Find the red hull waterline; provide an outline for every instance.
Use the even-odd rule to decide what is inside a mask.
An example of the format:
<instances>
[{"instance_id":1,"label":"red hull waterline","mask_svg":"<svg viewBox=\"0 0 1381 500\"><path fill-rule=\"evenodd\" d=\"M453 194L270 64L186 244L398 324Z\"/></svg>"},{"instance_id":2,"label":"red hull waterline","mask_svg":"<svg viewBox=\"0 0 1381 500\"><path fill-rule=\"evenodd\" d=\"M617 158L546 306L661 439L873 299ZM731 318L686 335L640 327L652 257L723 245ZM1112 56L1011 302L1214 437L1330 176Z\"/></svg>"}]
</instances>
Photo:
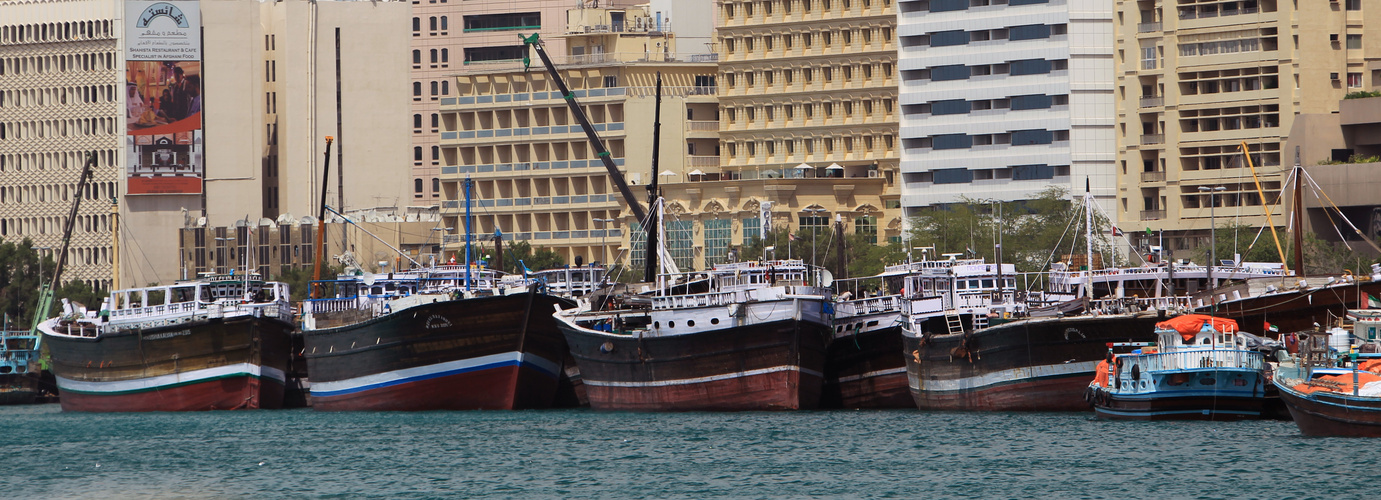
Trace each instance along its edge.
<instances>
[{"instance_id":1,"label":"red hull waterline","mask_svg":"<svg viewBox=\"0 0 1381 500\"><path fill-rule=\"evenodd\" d=\"M512 410L548 408L555 395L557 384L549 374L524 366L505 366L403 383L340 396L313 396L313 409L325 411L382 411L471 410Z\"/></svg>"},{"instance_id":2,"label":"red hull waterline","mask_svg":"<svg viewBox=\"0 0 1381 500\"><path fill-rule=\"evenodd\" d=\"M1022 381L960 391L912 391L916 406L923 410L958 411L1063 411L1079 412L1091 410L1091 406L1084 398L1083 394L1093 377L1092 373Z\"/></svg>"},{"instance_id":3,"label":"red hull waterline","mask_svg":"<svg viewBox=\"0 0 1381 500\"><path fill-rule=\"evenodd\" d=\"M903 372L869 377L851 381L838 383L838 389L842 398L841 407L849 409L865 408L870 409L884 409L911 408L915 407L915 402L909 391L907 374Z\"/></svg>"},{"instance_id":4,"label":"red hull waterline","mask_svg":"<svg viewBox=\"0 0 1381 500\"><path fill-rule=\"evenodd\" d=\"M169 412L250 409L277 409L282 406L284 386L276 380L245 375L211 380L173 387L138 392L118 394L106 394L62 391L60 401L62 410L70 412Z\"/></svg>"},{"instance_id":5,"label":"red hull waterline","mask_svg":"<svg viewBox=\"0 0 1381 500\"><path fill-rule=\"evenodd\" d=\"M584 384L593 408L603 410L632 411L745 411L813 409L818 406L822 381L819 376L794 370L783 370L774 372L704 382L656 386L611 386L588 381Z\"/></svg>"}]
</instances>

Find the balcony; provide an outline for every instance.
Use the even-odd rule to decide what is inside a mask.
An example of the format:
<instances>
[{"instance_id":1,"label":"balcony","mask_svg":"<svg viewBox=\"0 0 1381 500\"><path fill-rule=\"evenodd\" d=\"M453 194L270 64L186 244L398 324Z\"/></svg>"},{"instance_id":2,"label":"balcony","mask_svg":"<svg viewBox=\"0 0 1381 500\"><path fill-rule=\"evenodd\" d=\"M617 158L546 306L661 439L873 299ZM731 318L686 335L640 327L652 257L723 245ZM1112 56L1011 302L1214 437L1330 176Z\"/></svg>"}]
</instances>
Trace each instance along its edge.
<instances>
[{"instance_id":1,"label":"balcony","mask_svg":"<svg viewBox=\"0 0 1381 500\"><path fill-rule=\"evenodd\" d=\"M1151 23L1139 23L1137 27L1138 29L1138 33L1147 33L1158 32L1163 31L1162 23L1158 22Z\"/></svg>"},{"instance_id":2,"label":"balcony","mask_svg":"<svg viewBox=\"0 0 1381 500\"><path fill-rule=\"evenodd\" d=\"M1165 139L1163 134L1144 134L1141 136L1140 145L1156 145L1164 143Z\"/></svg>"},{"instance_id":3,"label":"balcony","mask_svg":"<svg viewBox=\"0 0 1381 500\"><path fill-rule=\"evenodd\" d=\"M1163 96L1142 96L1139 100L1139 107L1142 108L1158 107L1163 106L1164 102Z\"/></svg>"},{"instance_id":4,"label":"balcony","mask_svg":"<svg viewBox=\"0 0 1381 500\"><path fill-rule=\"evenodd\" d=\"M685 166L689 168L704 168L708 167L712 168L720 166L720 156L694 155L689 155L685 157Z\"/></svg>"},{"instance_id":5,"label":"balcony","mask_svg":"<svg viewBox=\"0 0 1381 500\"><path fill-rule=\"evenodd\" d=\"M1142 210L1140 213L1140 220L1145 221L1160 220L1165 218L1165 210Z\"/></svg>"},{"instance_id":6,"label":"balcony","mask_svg":"<svg viewBox=\"0 0 1381 500\"><path fill-rule=\"evenodd\" d=\"M718 132L719 128L719 122L714 120L687 120L686 125L688 131L701 131Z\"/></svg>"},{"instance_id":7,"label":"balcony","mask_svg":"<svg viewBox=\"0 0 1381 500\"><path fill-rule=\"evenodd\" d=\"M1165 181L1166 176L1164 171L1153 171L1149 172L1141 172L1141 182L1160 182Z\"/></svg>"}]
</instances>

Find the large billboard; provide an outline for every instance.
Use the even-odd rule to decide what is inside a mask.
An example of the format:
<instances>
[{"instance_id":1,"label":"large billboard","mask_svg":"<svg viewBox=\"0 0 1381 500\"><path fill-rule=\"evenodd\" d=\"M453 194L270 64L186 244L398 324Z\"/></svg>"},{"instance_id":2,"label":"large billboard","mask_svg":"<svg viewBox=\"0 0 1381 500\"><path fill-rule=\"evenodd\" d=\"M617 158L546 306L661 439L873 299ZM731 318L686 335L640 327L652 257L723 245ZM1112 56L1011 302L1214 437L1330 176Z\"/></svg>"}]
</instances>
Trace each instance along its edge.
<instances>
[{"instance_id":1,"label":"large billboard","mask_svg":"<svg viewBox=\"0 0 1381 500\"><path fill-rule=\"evenodd\" d=\"M202 192L204 172L204 143L202 127L201 30L199 4L194 1L149 1L127 0L125 4L125 34L127 133L126 141L127 167L127 194L198 194Z\"/></svg>"}]
</instances>

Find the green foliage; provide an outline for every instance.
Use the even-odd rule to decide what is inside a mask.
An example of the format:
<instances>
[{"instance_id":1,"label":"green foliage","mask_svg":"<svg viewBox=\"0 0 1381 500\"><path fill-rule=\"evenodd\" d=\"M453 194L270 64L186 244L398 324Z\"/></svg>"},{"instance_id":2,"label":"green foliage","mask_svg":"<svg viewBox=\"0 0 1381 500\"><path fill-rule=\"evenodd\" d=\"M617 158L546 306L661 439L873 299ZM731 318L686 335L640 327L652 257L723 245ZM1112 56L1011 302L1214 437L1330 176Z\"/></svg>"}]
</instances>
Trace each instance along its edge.
<instances>
[{"instance_id":1,"label":"green foliage","mask_svg":"<svg viewBox=\"0 0 1381 500\"><path fill-rule=\"evenodd\" d=\"M310 283L313 277L313 268L309 266L290 268L273 279L289 285L290 299L295 302L305 300L310 294ZM333 279L344 271L344 266L339 264L324 266L321 272L323 280Z\"/></svg>"},{"instance_id":2,"label":"green foliage","mask_svg":"<svg viewBox=\"0 0 1381 500\"><path fill-rule=\"evenodd\" d=\"M995 244L1000 234L1003 247L1003 262L1015 264L1019 271L1031 272L1044 270L1051 259L1060 259L1063 255L1085 253L1082 206L1070 202L1068 190L1052 185L1032 199L1014 203L1004 203L1000 218L990 202L966 198L949 206L926 209L911 220L910 245L914 247L934 246L936 254L963 253L995 262ZM1093 236L1094 252L1110 256L1113 243L1108 234L1112 225L1101 213L1095 212ZM920 259L919 254L913 250L913 258Z\"/></svg>"},{"instance_id":3,"label":"green foliage","mask_svg":"<svg viewBox=\"0 0 1381 500\"><path fill-rule=\"evenodd\" d=\"M1316 164L1320 165L1359 164L1360 163L1372 163L1381 162L1381 156L1371 155L1352 154L1347 160L1341 161L1336 161L1329 159L1321 160Z\"/></svg>"},{"instance_id":4,"label":"green foliage","mask_svg":"<svg viewBox=\"0 0 1381 500\"><path fill-rule=\"evenodd\" d=\"M823 229L798 229L795 234L796 239L792 240L787 230L779 229L768 235L767 239L755 238L739 249L739 260L743 261L761 259L764 246L775 246L774 253L767 256L780 259L795 258L811 264L813 255L815 264L831 271L836 278L870 276L881 273L886 265L899 263L905 260L905 250L899 245L880 245L874 242L866 235L851 233L844 235L844 252L847 269L841 269L838 237L832 227Z\"/></svg>"},{"instance_id":5,"label":"green foliage","mask_svg":"<svg viewBox=\"0 0 1381 500\"><path fill-rule=\"evenodd\" d=\"M1355 91L1357 92L1352 92L1345 95L1344 99L1358 99L1376 97L1381 97L1381 91Z\"/></svg>"},{"instance_id":6,"label":"green foliage","mask_svg":"<svg viewBox=\"0 0 1381 500\"><path fill-rule=\"evenodd\" d=\"M1334 275L1339 274L1345 269L1350 269L1355 273L1368 274L1370 264L1380 262L1376 256L1368 256L1349 248L1342 242L1333 242L1322 240L1312 233L1307 233L1303 236L1304 260L1305 273L1309 275ZM1354 246L1363 244L1359 242L1354 242ZM1291 252L1286 256L1294 256Z\"/></svg>"},{"instance_id":7,"label":"green foliage","mask_svg":"<svg viewBox=\"0 0 1381 500\"><path fill-rule=\"evenodd\" d=\"M540 247L534 250L528 241L517 241L508 244L504 251L504 267L503 271L518 274L522 273L522 267L519 263L520 260L529 270L536 271L561 267L565 265L564 259L557 253L547 248Z\"/></svg>"},{"instance_id":8,"label":"green foliage","mask_svg":"<svg viewBox=\"0 0 1381 500\"><path fill-rule=\"evenodd\" d=\"M1280 255L1269 229L1261 228L1229 222L1218 226L1216 233L1216 255L1219 260L1231 260L1235 253L1242 253L1242 262L1280 262ZM1195 251L1191 259L1199 263L1211 263L1209 247L1205 245ZM1282 245L1288 244L1288 238L1281 232ZM1253 246L1253 239L1257 240Z\"/></svg>"},{"instance_id":9,"label":"green foliage","mask_svg":"<svg viewBox=\"0 0 1381 500\"><path fill-rule=\"evenodd\" d=\"M32 249L33 241L26 238L18 242L0 240L0 312L8 316L11 328L26 329L32 322L32 316L36 308L40 284L49 281L56 269L56 262L50 257L43 257L41 267L38 252ZM107 292L93 289L88 285L77 281L70 281L59 286L54 295L56 301L63 298L92 307L98 307ZM55 302L54 311L58 306Z\"/></svg>"}]
</instances>

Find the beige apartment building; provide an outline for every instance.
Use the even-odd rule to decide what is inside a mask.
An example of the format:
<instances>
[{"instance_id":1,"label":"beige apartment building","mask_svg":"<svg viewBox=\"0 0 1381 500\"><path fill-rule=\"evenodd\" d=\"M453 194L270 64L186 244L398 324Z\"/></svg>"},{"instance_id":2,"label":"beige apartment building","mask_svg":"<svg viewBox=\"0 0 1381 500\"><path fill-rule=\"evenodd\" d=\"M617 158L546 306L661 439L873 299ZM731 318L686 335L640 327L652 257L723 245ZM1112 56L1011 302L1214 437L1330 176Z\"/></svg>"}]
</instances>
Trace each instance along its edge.
<instances>
[{"instance_id":1,"label":"beige apartment building","mask_svg":"<svg viewBox=\"0 0 1381 500\"><path fill-rule=\"evenodd\" d=\"M837 217L844 221L845 231L872 235L877 243L901 242L903 228L898 182L898 132L895 29L897 15L891 0L799 0L719 1L716 50L719 56L717 124L694 124L686 143L686 171L664 186L673 222L680 219L682 231L693 232L693 269L723 261L729 247L745 244L760 234L760 203L772 201L773 228L819 228L824 233ZM717 136L707 131L717 125Z\"/></svg>"},{"instance_id":2,"label":"beige apartment building","mask_svg":"<svg viewBox=\"0 0 1381 500\"><path fill-rule=\"evenodd\" d=\"M69 208L85 151L97 150L101 159L75 231L67 279L80 279L101 287L116 285L113 266L118 261L119 287L177 280L182 274L179 232L186 227L214 227L263 218L290 223L317 212L324 136L335 136L329 202L341 211L408 210L408 60L395 56L408 51L410 5L402 2L339 2L216 0L170 2L184 12L200 14L200 58L186 65L188 75L203 76L197 97L202 123L194 138L195 176L178 178L180 190L161 192L131 189L139 156L128 151L126 131L137 107L146 111L139 122L153 117L155 93L131 103L128 90L143 85L166 87L172 82L154 74L172 67L156 62L127 66L128 2L112 0L58 0L42 2L0 2L0 130L0 236L8 240L32 236L37 247L59 247L62 221ZM113 233L112 200L118 207L118 246Z\"/></svg>"},{"instance_id":3,"label":"beige apartment building","mask_svg":"<svg viewBox=\"0 0 1381 500\"><path fill-rule=\"evenodd\" d=\"M454 96L440 99L442 216L448 232L443 251L448 255L464 251L465 180L471 180L472 235L488 240L499 229L506 238L556 250L568 263L600 261L613 262L627 236L626 204L569 108L534 52L529 69L517 61L467 65L455 79ZM659 72L663 81L661 149L661 169L670 172L686 172L682 152L695 134L688 131L699 120L712 123L716 112L713 59L707 53L687 54L674 52L674 34L658 30L655 14L644 7L620 8L569 9L564 38L565 53L546 47L635 195L644 205L650 172L656 79ZM713 128L703 133L704 148L714 149Z\"/></svg>"},{"instance_id":4,"label":"beige apartment building","mask_svg":"<svg viewBox=\"0 0 1381 500\"><path fill-rule=\"evenodd\" d=\"M1167 250L1188 250L1207 243L1212 214L1220 227L1228 222L1259 227L1266 225L1265 204L1278 227L1287 224L1289 208L1278 205L1290 168L1297 163L1312 164L1326 158L1300 157L1286 142L1298 114L1337 114L1341 99L1349 92L1376 88L1381 79L1381 4L1367 0L1343 0L1309 4L1268 0L1202 1L1182 0L1176 3L1117 1L1116 38L1119 187L1118 216L1139 251L1157 243L1158 236L1147 236L1141 229L1164 230ZM1245 141L1256 169L1255 181L1239 145ZM1257 194L1258 180L1265 199Z\"/></svg>"}]
</instances>

